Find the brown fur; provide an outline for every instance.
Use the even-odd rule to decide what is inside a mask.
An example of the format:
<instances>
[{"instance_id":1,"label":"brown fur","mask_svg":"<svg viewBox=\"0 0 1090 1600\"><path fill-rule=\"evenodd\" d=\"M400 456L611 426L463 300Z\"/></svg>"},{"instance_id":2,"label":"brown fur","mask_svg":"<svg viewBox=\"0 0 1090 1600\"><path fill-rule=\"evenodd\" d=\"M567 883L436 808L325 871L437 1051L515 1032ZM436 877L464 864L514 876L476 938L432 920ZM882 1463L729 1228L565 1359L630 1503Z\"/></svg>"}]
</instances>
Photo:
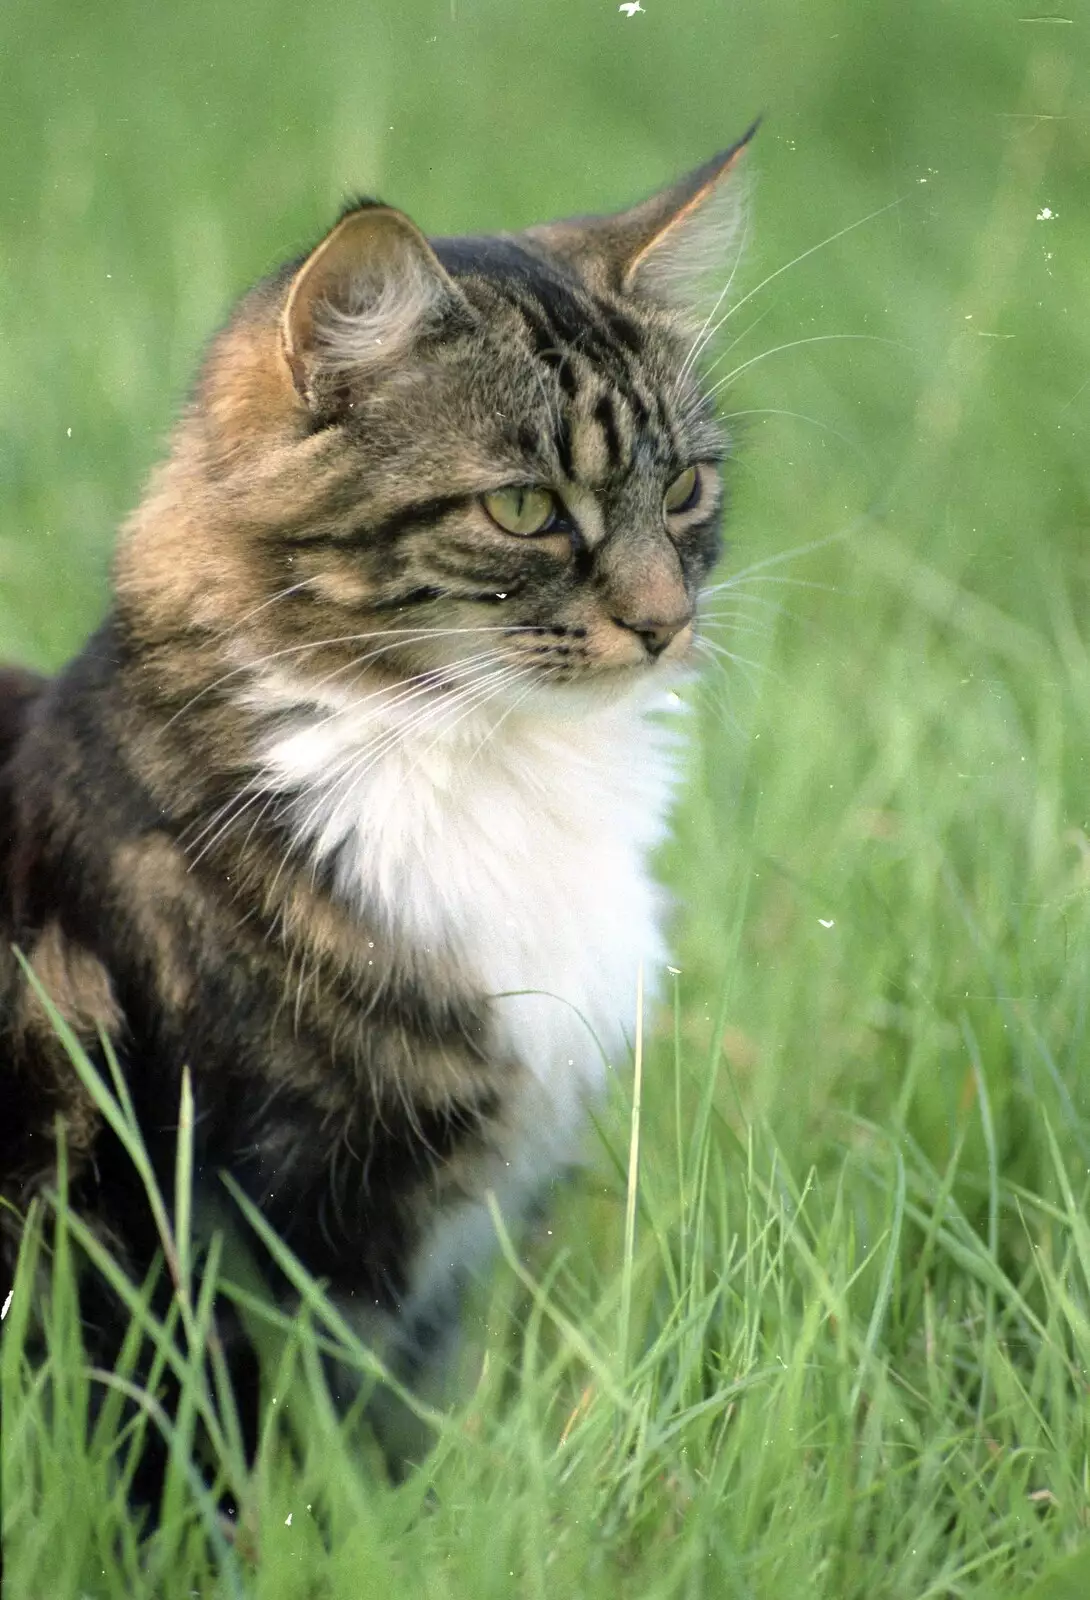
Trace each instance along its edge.
<instances>
[{"instance_id":1,"label":"brown fur","mask_svg":"<svg viewBox=\"0 0 1090 1600\"><path fill-rule=\"evenodd\" d=\"M66 1122L74 1202L116 1235L139 1270L155 1244L127 1163L95 1111L9 948L18 944L60 1013L100 1069L104 1036L119 1056L152 1158L169 1193L182 1068L195 1079L198 1186L217 1195L217 1170L231 1170L309 1267L392 1335L406 1371L422 1363L409 1317L414 1256L439 1219L483 1192L530 1131L519 1120L527 1069L500 1043L491 1007L456 945L421 948L374 908L345 903L293 834L283 798L264 784L261 751L279 725L267 680L289 679L298 698L335 688L360 702L382 690L449 696L476 629L502 660L532 683L609 688L689 649L696 595L718 552L720 429L685 358L691 336L647 265L670 253L735 162L734 152L621 219L552 225L516 239L427 241L401 214L367 204L350 213L308 259L253 289L211 347L192 401L117 550L113 612L83 653L53 682L0 675L0 1096L0 1190L19 1208L51 1177L54 1118ZM489 517L484 495L527 482L547 484L563 514L539 537L514 537ZM665 515L663 489L692 463L701 463L694 505ZM449 1321L444 1298L423 1322Z\"/></svg>"}]
</instances>

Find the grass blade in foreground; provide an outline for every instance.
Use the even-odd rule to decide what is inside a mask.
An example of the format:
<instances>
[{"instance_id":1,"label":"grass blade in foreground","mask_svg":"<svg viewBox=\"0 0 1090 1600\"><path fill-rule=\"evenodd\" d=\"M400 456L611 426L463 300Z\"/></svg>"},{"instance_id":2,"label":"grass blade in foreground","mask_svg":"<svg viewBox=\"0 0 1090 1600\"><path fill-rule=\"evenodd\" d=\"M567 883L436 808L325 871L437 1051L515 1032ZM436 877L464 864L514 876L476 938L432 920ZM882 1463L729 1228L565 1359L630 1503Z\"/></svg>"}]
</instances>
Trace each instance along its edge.
<instances>
[{"instance_id":1,"label":"grass blade in foreground","mask_svg":"<svg viewBox=\"0 0 1090 1600\"><path fill-rule=\"evenodd\" d=\"M603 1278L588 1259L555 1260L547 1285L532 1277L500 1229L507 1263L530 1294L521 1351L513 1330L509 1276L479 1306L483 1370L459 1427L446 1426L437 1454L407 1486L393 1491L323 1402L313 1320L326 1325L337 1349L354 1341L313 1282L300 1275L301 1317L281 1319L284 1340L256 1472L249 1481L247 1555L227 1549L212 1530L198 1462L176 1474L157 1558L139 1557L111 1479L125 1428L84 1445L86 1468L72 1477L74 1442L63 1408L42 1409L48 1386L80 1384L74 1297L53 1295L44 1370L33 1361L31 1305L41 1232L29 1230L4 1355L6 1530L9 1570L31 1595L44 1552L31 1528L53 1525L77 1482L84 1497L65 1544L71 1559L49 1581L60 1600L84 1591L177 1596L310 1583L347 1600L379 1582L422 1586L439 1569L450 1597L568 1592L675 1597L703 1591L853 1597L1019 1593L1058 1543L1082 1538L1087 1417L1070 1343L1086 1351L1084 1226L1071 1186L1058 1208L999 1185L1000 1237L1019 1209L1039 1264L1013 1281L964 1218L950 1188L908 1147L891 1155L861 1130L862 1149L799 1185L782 1151L752 1129L745 1165L710 1117L696 1159L699 1187L679 1186L673 1138L642 1140L640 1210L656 1221L631 1247L628 1354L617 1350L618 1285L610 1259ZM125 1297L142 1338L162 1349L172 1335L63 1206L56 1220ZM651 1045L641 1133L661 1114L673 1128L675 1084L658 1075ZM565 1231L574 1241L600 1201L573 1193ZM167 1359L199 1404L189 1339ZM114 1589L101 1590L101 1550L128 1550ZM239 1194L246 1216L287 1271L294 1263ZM681 1103L707 1104L706 1084L686 1080L682 1061ZM208 1299L192 1309L200 1349L207 1340ZM616 1217L627 1203L619 1178L607 1202ZM1074 1178L1056 1147L1061 1186ZM893 1229L881 1219L893 1193ZM360 1369L379 1371L361 1349Z\"/></svg>"}]
</instances>

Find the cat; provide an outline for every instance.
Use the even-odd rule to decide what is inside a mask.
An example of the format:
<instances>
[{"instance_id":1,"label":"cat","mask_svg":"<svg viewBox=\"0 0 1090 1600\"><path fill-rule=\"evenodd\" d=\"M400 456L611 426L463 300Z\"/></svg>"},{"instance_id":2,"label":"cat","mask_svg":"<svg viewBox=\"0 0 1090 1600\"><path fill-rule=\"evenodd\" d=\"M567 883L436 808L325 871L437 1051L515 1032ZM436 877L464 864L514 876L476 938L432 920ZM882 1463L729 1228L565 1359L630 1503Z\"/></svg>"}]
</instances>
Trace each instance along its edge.
<instances>
[{"instance_id":1,"label":"cat","mask_svg":"<svg viewBox=\"0 0 1090 1600\"><path fill-rule=\"evenodd\" d=\"M193 1074L196 1196L216 1210L226 1170L403 1380L424 1390L451 1365L463 1288L495 1245L489 1194L515 1226L581 1154L586 1107L628 1050L641 962L650 982L664 960L663 901L648 859L665 834L676 781L675 737L658 711L693 653L697 602L719 554L726 439L699 369L743 216L740 170L749 135L664 191L620 214L535 225L518 234L427 239L402 212L370 199L350 206L316 248L248 291L210 348L169 450L118 544L110 615L80 654L51 682L11 671L0 678L0 1164L6 1272L13 1266L17 1215L56 1178L55 1121L63 1121L72 1203L138 1274L157 1242L135 1171L93 1104L13 951L16 946L94 1063L104 1070L103 1037L112 1045L165 1193L172 1191L181 1074ZM390 1423L384 1441L393 1462L402 1448Z\"/></svg>"}]
</instances>

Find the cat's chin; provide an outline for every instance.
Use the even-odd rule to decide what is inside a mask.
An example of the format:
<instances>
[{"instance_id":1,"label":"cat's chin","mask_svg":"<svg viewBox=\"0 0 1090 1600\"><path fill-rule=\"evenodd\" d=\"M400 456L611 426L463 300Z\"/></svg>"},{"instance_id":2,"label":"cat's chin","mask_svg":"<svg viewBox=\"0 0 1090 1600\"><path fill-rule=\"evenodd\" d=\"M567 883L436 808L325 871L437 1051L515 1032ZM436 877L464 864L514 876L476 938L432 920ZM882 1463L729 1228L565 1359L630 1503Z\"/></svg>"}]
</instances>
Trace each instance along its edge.
<instances>
[{"instance_id":1,"label":"cat's chin","mask_svg":"<svg viewBox=\"0 0 1090 1600\"><path fill-rule=\"evenodd\" d=\"M560 719L577 719L613 706L629 705L636 709L656 707L692 675L692 668L683 662L663 661L653 664L616 667L594 673L588 673L568 682L544 681L527 697L524 708Z\"/></svg>"}]
</instances>

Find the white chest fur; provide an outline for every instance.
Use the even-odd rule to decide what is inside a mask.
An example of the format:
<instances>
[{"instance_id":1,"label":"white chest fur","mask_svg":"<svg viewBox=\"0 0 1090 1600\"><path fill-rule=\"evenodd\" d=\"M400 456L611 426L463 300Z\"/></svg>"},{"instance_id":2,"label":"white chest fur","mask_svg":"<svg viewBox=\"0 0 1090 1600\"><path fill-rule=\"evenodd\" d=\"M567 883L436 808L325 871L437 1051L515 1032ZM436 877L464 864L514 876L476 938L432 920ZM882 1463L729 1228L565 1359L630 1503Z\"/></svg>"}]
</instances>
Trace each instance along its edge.
<instances>
[{"instance_id":1,"label":"white chest fur","mask_svg":"<svg viewBox=\"0 0 1090 1600\"><path fill-rule=\"evenodd\" d=\"M288 795L298 842L318 861L332 864L335 890L344 903L455 969L492 1007L498 1047L525 1067L519 1103L507 1107L512 1140L485 1179L513 1221L559 1167L579 1158L587 1100L602 1088L608 1065L622 1063L634 1030L639 967L651 992L662 966L661 895L649 871L649 856L663 835L675 780L676 735L661 714L679 703L661 690L602 706L489 709L467 715L393 694L361 703L323 689L320 701L283 676L265 674L251 687L252 704L291 713L291 726L265 748L262 787ZM409 1296L389 1337L411 1349L416 1319L445 1304L451 1288L486 1262L494 1246L494 1226L482 1199L466 1201L436 1221L411 1263Z\"/></svg>"},{"instance_id":2,"label":"white chest fur","mask_svg":"<svg viewBox=\"0 0 1090 1600\"><path fill-rule=\"evenodd\" d=\"M534 1125L550 1165L576 1155L582 1102L602 1084L606 1063L621 1060L634 1027L637 973L642 961L650 984L662 961L659 891L649 872L648 856L663 834L673 787L675 738L657 714L673 696L633 697L589 709L490 710L453 720L440 708L429 718L401 707L395 696L358 703L323 690L321 706L285 678L264 676L253 686L251 703L297 710L296 726L265 749L264 785L295 796L291 810L298 835L318 860L333 862L336 893L420 948L454 964L494 1006L502 1046L525 1064L544 1093L548 1126Z\"/></svg>"}]
</instances>

